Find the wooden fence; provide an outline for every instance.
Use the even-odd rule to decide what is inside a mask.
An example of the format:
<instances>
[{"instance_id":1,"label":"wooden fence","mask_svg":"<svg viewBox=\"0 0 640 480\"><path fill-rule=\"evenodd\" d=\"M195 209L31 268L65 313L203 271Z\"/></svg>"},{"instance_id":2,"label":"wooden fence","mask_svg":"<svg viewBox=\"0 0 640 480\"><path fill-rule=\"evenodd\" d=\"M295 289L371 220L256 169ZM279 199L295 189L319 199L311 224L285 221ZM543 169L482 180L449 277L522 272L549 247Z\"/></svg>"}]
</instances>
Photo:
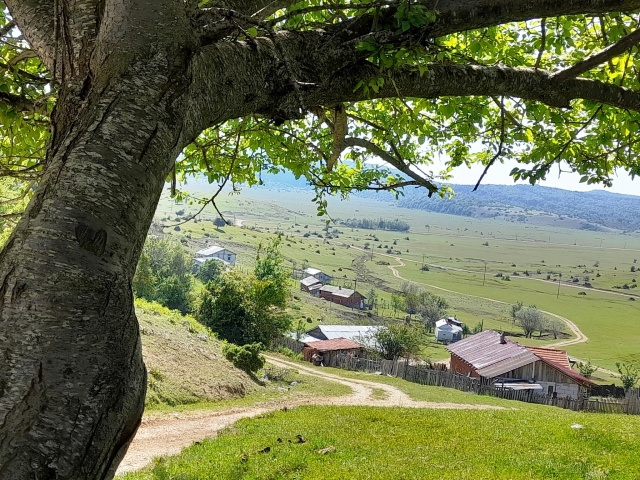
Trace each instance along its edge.
<instances>
[{"instance_id":1,"label":"wooden fence","mask_svg":"<svg viewBox=\"0 0 640 480\"><path fill-rule=\"evenodd\" d=\"M328 366L344 369L375 373L401 378L405 380L423 385L446 387L472 393L506 399L553 406L571 410L601 413L612 413L640 415L640 398L636 396L629 396L625 399L607 398L585 398L581 399L559 398L547 395L537 394L529 390L513 390L495 386L487 380L469 377L446 370L410 365L406 359L391 360L360 358L341 354L332 357L332 362Z\"/></svg>"},{"instance_id":2,"label":"wooden fence","mask_svg":"<svg viewBox=\"0 0 640 480\"><path fill-rule=\"evenodd\" d=\"M289 337L281 337L272 341L271 346L272 349L275 350L279 347L284 347L289 349L293 351L294 353L299 354L301 353L304 347L303 343L299 341Z\"/></svg>"}]
</instances>

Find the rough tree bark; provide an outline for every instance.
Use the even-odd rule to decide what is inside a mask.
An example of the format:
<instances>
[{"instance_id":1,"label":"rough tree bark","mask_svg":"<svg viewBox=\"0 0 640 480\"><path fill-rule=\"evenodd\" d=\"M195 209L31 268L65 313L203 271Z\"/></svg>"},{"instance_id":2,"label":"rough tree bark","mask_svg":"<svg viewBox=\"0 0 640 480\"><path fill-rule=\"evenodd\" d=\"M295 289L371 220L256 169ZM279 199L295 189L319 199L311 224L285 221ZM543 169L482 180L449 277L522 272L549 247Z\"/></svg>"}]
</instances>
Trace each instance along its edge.
<instances>
[{"instance_id":1,"label":"rough tree bark","mask_svg":"<svg viewBox=\"0 0 640 480\"><path fill-rule=\"evenodd\" d=\"M53 55L58 63L51 66L62 82L59 101L52 118L53 136L47 154L45 175L32 202L0 255L0 472L1 479L110 479L138 425L143 410L146 381L131 289L131 278L167 174L184 143L185 109L177 106L188 85L187 79L190 39L176 32L167 37L167 23L180 24L176 10L154 0L154 6L139 1L140 11L149 16L144 34L122 21L120 26L89 50L70 39L63 51ZM116 19L115 11L102 13ZM101 26L109 30L108 18ZM74 33L71 25L65 35Z\"/></svg>"},{"instance_id":2,"label":"rough tree bark","mask_svg":"<svg viewBox=\"0 0 640 480\"><path fill-rule=\"evenodd\" d=\"M365 99L365 92L354 88L357 82L378 75L355 48L358 38L369 33L372 18L316 30L282 32L249 41L219 41L230 31L237 31L236 19L261 11L253 20L263 18L275 4L279 9L293 2L260 0L219 2L234 15L213 9L194 16L197 2L178 0L5 0L11 14L59 85L58 102L52 118L52 136L38 191L0 256L0 479L110 479L141 419L146 381L130 284L166 176L180 151L204 128L226 120L261 112L279 121L302 116L309 107ZM572 98L585 98L639 111L640 93L586 79L556 79L548 72L497 67L432 65L424 76L401 69L386 72L393 81L386 82L377 96L514 95L565 107ZM531 3L518 0L444 1L436 22L415 34L421 38L527 18L640 7L640 0L540 0Z\"/></svg>"}]
</instances>

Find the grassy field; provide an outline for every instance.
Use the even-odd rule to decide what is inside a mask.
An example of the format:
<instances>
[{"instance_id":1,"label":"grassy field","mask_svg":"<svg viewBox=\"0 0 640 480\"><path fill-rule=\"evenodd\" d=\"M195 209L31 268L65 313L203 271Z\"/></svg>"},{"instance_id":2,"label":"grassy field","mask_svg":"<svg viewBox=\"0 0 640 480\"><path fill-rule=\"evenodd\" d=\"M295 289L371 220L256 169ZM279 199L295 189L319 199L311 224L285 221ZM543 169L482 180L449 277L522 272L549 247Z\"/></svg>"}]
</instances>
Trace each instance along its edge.
<instances>
[{"instance_id":1,"label":"grassy field","mask_svg":"<svg viewBox=\"0 0 640 480\"><path fill-rule=\"evenodd\" d=\"M304 407L272 413L238 422L215 439L204 441L185 450L178 456L159 460L150 468L123 476L123 480L266 479L486 479L632 479L640 476L640 467L637 462L640 446L636 438L640 419L616 415L581 414L552 408L528 406L516 410L484 411L354 407ZM583 428L571 428L577 424Z\"/></svg>"},{"instance_id":2,"label":"grassy field","mask_svg":"<svg viewBox=\"0 0 640 480\"><path fill-rule=\"evenodd\" d=\"M640 257L640 236L628 234L584 231L514 222L472 219L399 208L385 203L353 197L347 202L330 202L329 211L333 218L398 218L411 224L410 233L354 229L331 223L325 232L326 219L317 217L308 193L281 190L245 189L241 195L222 196L217 203L226 218L241 223L245 228L231 226L215 229L210 221L218 215L211 209L200 214L198 223L186 222L178 233L171 226L163 230L185 241L194 249L205 244L219 243L238 252L240 268L251 268L257 245L277 232L285 234L282 251L292 269L306 262L333 275L337 284L357 289L364 294L374 288L381 305L375 312L388 319L404 315L390 309L390 295L407 279L445 298L450 306L449 312L472 327L481 322L485 328L504 330L518 336L522 331L510 322L510 305L518 301L566 317L576 323L589 338L588 342L567 347L570 354L612 370L617 361L632 362L640 361L638 346L640 339L640 301L635 301L637 272L630 272ZM293 284L295 299L292 312L295 318L310 327L319 323L374 323L378 320L316 301L297 292ZM177 210L195 213L196 205L176 205L164 198L157 213L159 223L171 225ZM540 339L522 340L525 344L544 345L555 341L549 336ZM403 278L395 278L386 264L399 265L398 256L406 266L396 268ZM447 356L443 348L435 346L430 353L435 359ZM423 263L431 268L427 273L420 270ZM585 282L589 282L593 288L580 288Z\"/></svg>"}]
</instances>

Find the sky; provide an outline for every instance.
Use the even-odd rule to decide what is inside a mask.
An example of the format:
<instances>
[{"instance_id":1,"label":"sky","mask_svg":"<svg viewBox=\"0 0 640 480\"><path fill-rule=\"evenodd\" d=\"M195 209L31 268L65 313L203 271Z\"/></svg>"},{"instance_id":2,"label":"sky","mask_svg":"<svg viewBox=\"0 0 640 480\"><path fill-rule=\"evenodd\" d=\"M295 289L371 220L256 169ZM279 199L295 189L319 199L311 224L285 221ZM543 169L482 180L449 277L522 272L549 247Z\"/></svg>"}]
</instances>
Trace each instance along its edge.
<instances>
[{"instance_id":1,"label":"sky","mask_svg":"<svg viewBox=\"0 0 640 480\"><path fill-rule=\"evenodd\" d=\"M568 190L579 191L605 190L614 193L640 196L640 178L636 177L633 181L626 171L621 171L613 179L613 188L606 188L600 185L589 185L579 182L580 174L563 171L559 176L557 167L550 172L545 181L538 182L541 185ZM483 179L483 184L493 184L514 185L513 179L509 174L513 167L518 165L516 161L511 162L505 161L505 164L497 163L493 165ZM453 177L449 182L455 184L476 184L485 166L474 164L472 168L460 167L453 172ZM434 165L433 170L438 171L440 166ZM522 181L520 183L528 184Z\"/></svg>"}]
</instances>

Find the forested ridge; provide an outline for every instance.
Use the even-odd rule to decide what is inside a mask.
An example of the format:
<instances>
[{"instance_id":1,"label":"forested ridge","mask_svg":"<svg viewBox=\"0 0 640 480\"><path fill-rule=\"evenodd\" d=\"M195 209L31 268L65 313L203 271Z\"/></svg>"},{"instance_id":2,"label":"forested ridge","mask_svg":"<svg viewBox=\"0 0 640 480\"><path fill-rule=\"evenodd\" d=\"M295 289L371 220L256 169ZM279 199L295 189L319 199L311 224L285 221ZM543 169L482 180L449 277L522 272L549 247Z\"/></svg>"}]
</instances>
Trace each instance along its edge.
<instances>
[{"instance_id":1,"label":"forested ridge","mask_svg":"<svg viewBox=\"0 0 640 480\"><path fill-rule=\"evenodd\" d=\"M436 195L429 198L427 192L419 189L404 189L403 194L396 200L394 193L369 191L353 193L358 196L397 204L402 207L420 209L440 213L479 218L507 217L522 221L526 216L540 213L555 216L571 217L582 221L577 223L578 228L597 230L598 226L628 231L640 230L640 219L635 212L640 211L640 197L613 193L602 190L580 192L529 184L513 185L481 185L474 193L471 185L450 184L454 194L451 198L441 198ZM311 189L303 179L296 179L290 172L276 175L267 174L263 176L264 185L260 188L279 188L285 186L289 188ZM518 212L523 209L529 212Z\"/></svg>"},{"instance_id":2,"label":"forested ridge","mask_svg":"<svg viewBox=\"0 0 640 480\"><path fill-rule=\"evenodd\" d=\"M423 193L408 192L398 200L398 206L421 209L435 212L474 217L500 217L506 215L521 219L523 215L538 213L576 218L585 221L578 227L584 229L594 229L599 226L629 231L640 230L640 218L636 215L640 208L640 197L610 193L605 191L578 192L540 186L520 185L509 186L499 185L483 185L475 193L470 185L452 185L455 195L450 199L429 198ZM520 209L529 212L514 212L509 210Z\"/></svg>"}]
</instances>

